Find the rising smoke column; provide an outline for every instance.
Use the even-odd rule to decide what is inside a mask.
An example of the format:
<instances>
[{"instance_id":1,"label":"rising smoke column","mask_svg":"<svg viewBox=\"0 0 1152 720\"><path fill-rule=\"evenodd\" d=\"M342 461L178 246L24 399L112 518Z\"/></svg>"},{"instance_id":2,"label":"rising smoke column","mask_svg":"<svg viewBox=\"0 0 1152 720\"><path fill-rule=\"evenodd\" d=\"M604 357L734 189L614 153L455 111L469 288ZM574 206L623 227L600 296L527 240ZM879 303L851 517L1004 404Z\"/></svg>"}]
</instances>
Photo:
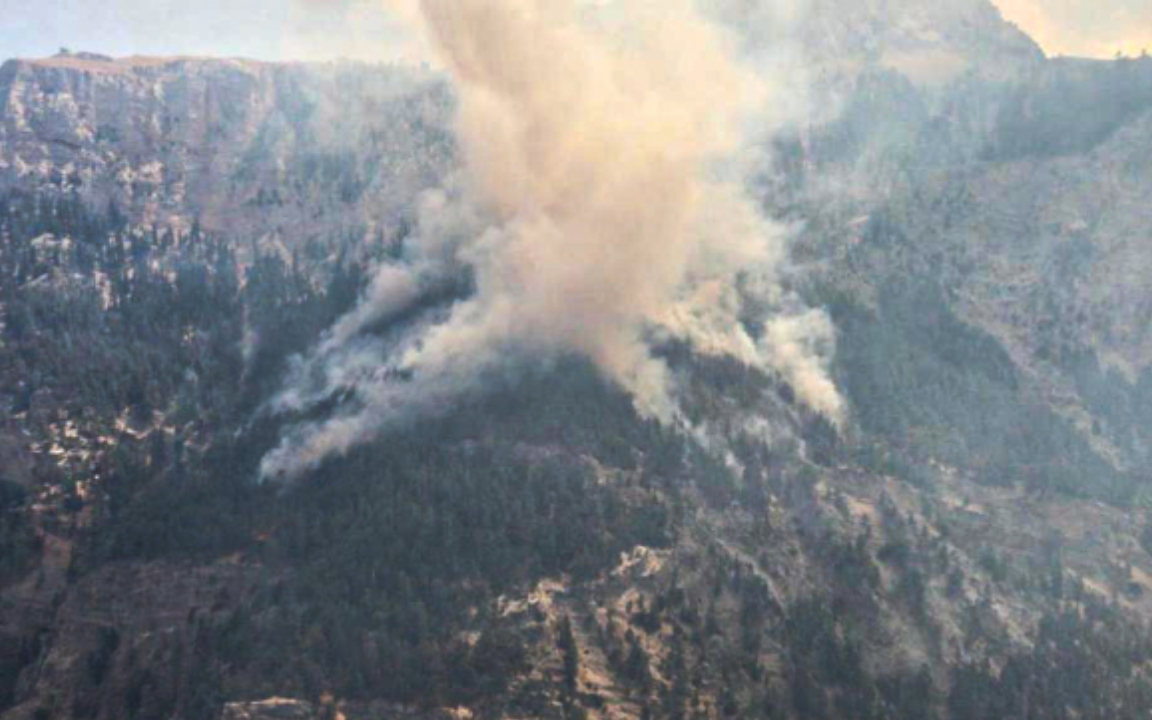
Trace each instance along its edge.
<instances>
[{"instance_id":1,"label":"rising smoke column","mask_svg":"<svg viewBox=\"0 0 1152 720\"><path fill-rule=\"evenodd\" d=\"M407 264L382 266L360 306L335 326L278 400L279 408L304 409L342 387L356 390L352 408L322 424L300 427L263 461L264 476L295 475L395 423L451 404L453 397L509 358L581 353L632 394L640 411L669 422L679 421L673 381L666 366L650 351L651 338L680 337L702 352L729 355L782 374L813 408L837 420L842 406L818 350L830 342L830 328L822 314L802 309L772 319L756 341L739 322L740 288L752 288L778 307L796 306L778 284L786 253L786 232L766 219L745 191L738 161L748 125L772 99L771 85L734 61L725 31L699 17L688 0L622 0L594 5L576 0L420 0L407 3L453 85L459 106L454 128L462 155L462 177L424 199L419 232ZM392 340L392 345L356 336L365 325L403 310L459 267L472 268L477 291L444 316Z\"/></svg>"}]
</instances>

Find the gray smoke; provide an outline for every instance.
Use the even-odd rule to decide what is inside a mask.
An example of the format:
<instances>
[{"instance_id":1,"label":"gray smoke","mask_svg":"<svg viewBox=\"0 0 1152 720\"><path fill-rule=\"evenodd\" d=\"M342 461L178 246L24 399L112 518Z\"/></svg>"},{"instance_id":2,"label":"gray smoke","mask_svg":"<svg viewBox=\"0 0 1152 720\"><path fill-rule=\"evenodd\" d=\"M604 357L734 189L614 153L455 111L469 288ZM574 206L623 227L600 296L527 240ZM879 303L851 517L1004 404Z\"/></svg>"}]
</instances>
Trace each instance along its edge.
<instances>
[{"instance_id":1,"label":"gray smoke","mask_svg":"<svg viewBox=\"0 0 1152 720\"><path fill-rule=\"evenodd\" d=\"M759 56L751 63L738 61L739 41L723 24L704 18L688 0L622 0L592 4L575 0L423 0L403 3L454 86L458 104L455 131L462 155L462 172L451 184L423 198L418 233L403 264L382 264L359 306L336 324L310 357L299 361L288 388L276 401L277 409L305 410L335 392L352 390L354 398L342 415L297 429L263 462L264 477L293 476L397 423L442 408L513 358L582 354L633 395L641 413L679 423L674 377L649 348L654 339L683 338L704 354L728 355L783 376L810 407L839 422L844 406L825 369L834 334L825 315L802 306L781 286L790 232L765 217L746 190L746 173L764 157L747 152L752 128L775 130L793 124L803 112L794 77L776 81ZM413 309L426 294L442 286L467 266L475 276L476 292L441 316L431 311L390 338L360 337L365 326ZM737 318L749 288L778 311L754 337Z\"/></svg>"}]
</instances>

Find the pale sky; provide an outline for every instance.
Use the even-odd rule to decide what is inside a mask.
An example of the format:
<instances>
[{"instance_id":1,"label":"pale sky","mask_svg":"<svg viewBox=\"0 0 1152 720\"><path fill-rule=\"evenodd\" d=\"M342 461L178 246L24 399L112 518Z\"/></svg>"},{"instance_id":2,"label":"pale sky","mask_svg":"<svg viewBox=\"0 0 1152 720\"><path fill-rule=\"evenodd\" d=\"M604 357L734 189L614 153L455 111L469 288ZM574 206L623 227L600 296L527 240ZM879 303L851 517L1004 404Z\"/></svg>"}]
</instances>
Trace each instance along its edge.
<instances>
[{"instance_id":1,"label":"pale sky","mask_svg":"<svg viewBox=\"0 0 1152 720\"><path fill-rule=\"evenodd\" d=\"M993 0L1000 8L1004 16L1015 23L1035 39L1049 55L1070 55L1111 58L1118 52L1131 56L1139 55L1145 48L1152 54L1152 0Z\"/></svg>"},{"instance_id":2,"label":"pale sky","mask_svg":"<svg viewBox=\"0 0 1152 720\"><path fill-rule=\"evenodd\" d=\"M132 54L244 56L265 59L334 59L391 60L416 54L406 43L406 35L383 9L386 0L89 0L0 0L0 58L48 56L62 47L119 56ZM1066 54L1110 58L1118 51L1137 56L1144 47L1152 51L1152 0L995 0L1006 17L1032 35L1050 55Z\"/></svg>"},{"instance_id":3,"label":"pale sky","mask_svg":"<svg viewBox=\"0 0 1152 720\"><path fill-rule=\"evenodd\" d=\"M0 59L14 57L42 57L55 54L62 47L116 56L135 55L193 55L243 57L270 60L324 60L328 59L393 60L406 55L405 35L395 20L384 11L384 0L153 0L0 0Z\"/></svg>"}]
</instances>

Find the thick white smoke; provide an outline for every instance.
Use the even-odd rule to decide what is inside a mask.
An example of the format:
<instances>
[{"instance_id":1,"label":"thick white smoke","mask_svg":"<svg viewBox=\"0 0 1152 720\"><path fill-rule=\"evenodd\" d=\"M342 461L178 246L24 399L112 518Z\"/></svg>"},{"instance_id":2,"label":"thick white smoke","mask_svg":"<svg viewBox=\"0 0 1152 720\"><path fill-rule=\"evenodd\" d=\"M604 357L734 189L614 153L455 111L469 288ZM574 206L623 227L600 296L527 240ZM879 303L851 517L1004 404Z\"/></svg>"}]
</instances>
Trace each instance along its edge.
<instances>
[{"instance_id":1,"label":"thick white smoke","mask_svg":"<svg viewBox=\"0 0 1152 720\"><path fill-rule=\"evenodd\" d=\"M413 9L439 64L452 80L459 105L455 128L464 168L453 184L424 198L418 234L406 263L382 265L360 305L333 328L311 358L301 361L291 387L278 399L279 407L302 410L343 388L355 391L354 409L320 424L301 427L263 461L265 477L296 474L397 422L450 404L454 396L509 359L582 353L633 395L641 412L669 421L678 420L674 383L665 364L651 354L650 341L671 336L687 340L703 353L728 354L783 375L810 406L838 421L842 403L824 368L831 327L822 313L802 309L772 318L754 339L737 319L748 287L777 308L797 306L779 285L789 233L765 218L746 191L741 157L753 125L784 126L793 112L778 87L734 58L736 44L721 26L704 19L688 0L623 0L594 4L577 0L417 0ZM384 339L358 337L366 325L406 310L465 266L473 271L476 292L442 317L428 317L405 335Z\"/></svg>"}]
</instances>

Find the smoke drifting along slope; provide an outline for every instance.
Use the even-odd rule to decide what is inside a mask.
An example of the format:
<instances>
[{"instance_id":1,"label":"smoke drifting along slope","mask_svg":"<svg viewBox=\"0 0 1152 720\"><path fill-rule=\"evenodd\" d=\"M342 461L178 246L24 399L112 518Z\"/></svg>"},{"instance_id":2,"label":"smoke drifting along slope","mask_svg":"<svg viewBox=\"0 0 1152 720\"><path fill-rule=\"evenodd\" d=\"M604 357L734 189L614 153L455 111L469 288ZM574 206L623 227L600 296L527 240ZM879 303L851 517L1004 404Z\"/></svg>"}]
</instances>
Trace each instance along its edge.
<instances>
[{"instance_id":1,"label":"smoke drifting along slope","mask_svg":"<svg viewBox=\"0 0 1152 720\"><path fill-rule=\"evenodd\" d=\"M359 307L338 323L311 358L302 361L278 408L304 410L340 389L355 391L351 409L324 423L299 427L263 463L264 476L292 476L400 421L450 406L452 398L513 358L545 358L581 352L634 395L639 410L670 422L679 420L670 370L650 351L650 343L670 336L686 339L703 353L730 354L783 375L811 407L837 420L843 408L819 352L832 340L826 317L800 307L780 287L778 276L786 254L786 232L764 218L745 190L738 160L748 125L772 99L771 86L732 59L725 31L699 17L687 0L634 0L593 5L575 0L421 0L417 6L420 27L455 87L459 108L455 128L463 159L462 175L452 186L428 195L421 209L419 233L404 263L382 265ZM476 292L443 315L389 338L360 337L365 326L409 309L465 266L474 274ZM749 288L778 308L794 308L752 337L737 318Z\"/></svg>"}]
</instances>

